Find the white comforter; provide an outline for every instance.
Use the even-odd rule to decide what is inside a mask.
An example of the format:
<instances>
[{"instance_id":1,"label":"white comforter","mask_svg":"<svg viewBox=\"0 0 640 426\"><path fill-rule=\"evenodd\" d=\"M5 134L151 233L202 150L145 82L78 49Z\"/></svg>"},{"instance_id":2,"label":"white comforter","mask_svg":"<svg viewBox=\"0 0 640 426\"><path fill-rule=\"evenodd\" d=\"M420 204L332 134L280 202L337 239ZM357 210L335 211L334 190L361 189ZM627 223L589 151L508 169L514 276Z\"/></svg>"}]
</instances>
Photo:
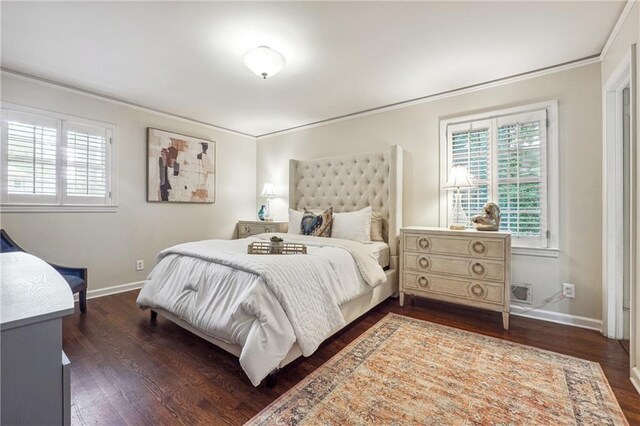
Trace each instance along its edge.
<instances>
[{"instance_id":1,"label":"white comforter","mask_svg":"<svg viewBox=\"0 0 640 426\"><path fill-rule=\"evenodd\" d=\"M235 241L211 240L182 244L165 250L158 255L158 264L150 274L138 298L138 306L165 309L207 334L242 348L239 362L256 387L268 373L278 366L296 341L305 357L311 355L324 340L346 324L339 310L340 305L365 293L386 280L386 275L373 256L365 250L362 244L352 241L285 234L279 235L289 242L302 242L308 246L308 255L246 255L247 245L252 241L269 238L273 233Z\"/></svg>"}]
</instances>

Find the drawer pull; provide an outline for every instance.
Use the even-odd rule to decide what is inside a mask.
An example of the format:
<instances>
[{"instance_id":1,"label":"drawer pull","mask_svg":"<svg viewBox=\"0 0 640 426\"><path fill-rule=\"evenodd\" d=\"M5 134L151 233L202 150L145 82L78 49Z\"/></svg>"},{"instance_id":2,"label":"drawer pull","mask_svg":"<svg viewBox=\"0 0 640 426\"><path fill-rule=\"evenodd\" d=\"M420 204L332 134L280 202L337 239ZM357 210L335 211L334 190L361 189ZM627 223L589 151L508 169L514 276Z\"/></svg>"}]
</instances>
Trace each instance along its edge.
<instances>
[{"instance_id":1,"label":"drawer pull","mask_svg":"<svg viewBox=\"0 0 640 426\"><path fill-rule=\"evenodd\" d=\"M428 258L424 257L420 257L422 258L419 258L418 263L421 268L425 269L429 267L429 262Z\"/></svg>"},{"instance_id":2,"label":"drawer pull","mask_svg":"<svg viewBox=\"0 0 640 426\"><path fill-rule=\"evenodd\" d=\"M245 226L245 233L250 233L251 229L250 226L246 225Z\"/></svg>"},{"instance_id":3,"label":"drawer pull","mask_svg":"<svg viewBox=\"0 0 640 426\"><path fill-rule=\"evenodd\" d=\"M271 232L271 228L269 227L265 227L265 233L269 233Z\"/></svg>"},{"instance_id":4,"label":"drawer pull","mask_svg":"<svg viewBox=\"0 0 640 426\"><path fill-rule=\"evenodd\" d=\"M480 254L481 254L485 253L487 249L486 246L483 242L479 241L475 241L472 246L472 250L477 253Z\"/></svg>"},{"instance_id":5,"label":"drawer pull","mask_svg":"<svg viewBox=\"0 0 640 426\"><path fill-rule=\"evenodd\" d=\"M418 244L421 249L427 249L429 246L429 241L427 238L423 237L418 240Z\"/></svg>"},{"instance_id":6,"label":"drawer pull","mask_svg":"<svg viewBox=\"0 0 640 426\"><path fill-rule=\"evenodd\" d=\"M474 296L480 297L484 296L485 291L483 287L482 286L478 284L474 284L471 288L471 291Z\"/></svg>"},{"instance_id":7,"label":"drawer pull","mask_svg":"<svg viewBox=\"0 0 640 426\"><path fill-rule=\"evenodd\" d=\"M475 274L479 275L483 275L485 272L485 268L481 263L477 262L472 265L472 270Z\"/></svg>"},{"instance_id":8,"label":"drawer pull","mask_svg":"<svg viewBox=\"0 0 640 426\"><path fill-rule=\"evenodd\" d=\"M423 288L427 288L429 286L429 282L426 276L420 276L417 281L418 285Z\"/></svg>"}]
</instances>

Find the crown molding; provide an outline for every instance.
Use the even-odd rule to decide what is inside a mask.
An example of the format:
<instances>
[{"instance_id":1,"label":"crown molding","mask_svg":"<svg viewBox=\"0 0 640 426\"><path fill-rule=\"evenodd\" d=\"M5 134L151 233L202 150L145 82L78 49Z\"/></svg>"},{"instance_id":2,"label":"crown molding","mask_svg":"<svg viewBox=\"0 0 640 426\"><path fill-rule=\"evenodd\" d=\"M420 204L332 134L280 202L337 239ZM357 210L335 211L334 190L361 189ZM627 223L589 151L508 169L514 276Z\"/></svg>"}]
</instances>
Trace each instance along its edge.
<instances>
[{"instance_id":1,"label":"crown molding","mask_svg":"<svg viewBox=\"0 0 640 426\"><path fill-rule=\"evenodd\" d=\"M600 60L604 58L613 42L617 36L625 21L634 5L637 0L627 0L626 4L616 22L599 56Z\"/></svg>"},{"instance_id":2,"label":"crown molding","mask_svg":"<svg viewBox=\"0 0 640 426\"><path fill-rule=\"evenodd\" d=\"M532 71L472 85L435 94L365 110L314 122L264 134L259 135L255 138L259 141L275 136L281 135L305 129L313 128L361 117L377 114L397 109L409 107L425 103L469 93L480 91L542 76L598 63L601 61L600 55L594 55L592 56Z\"/></svg>"},{"instance_id":3,"label":"crown molding","mask_svg":"<svg viewBox=\"0 0 640 426\"><path fill-rule=\"evenodd\" d=\"M9 76L16 79L35 83L43 86L50 87L91 98L96 99L123 106L140 111L142 111L192 124L202 126L229 134L255 140L256 136L250 134L219 126L187 117L156 109L92 91L61 83L22 72L0 67L0 72L2 76Z\"/></svg>"},{"instance_id":4,"label":"crown molding","mask_svg":"<svg viewBox=\"0 0 640 426\"><path fill-rule=\"evenodd\" d=\"M477 84L395 103L300 125L259 135L253 135L219 126L209 123L155 109L98 93L20 72L0 67L1 74L55 88L139 110L210 128L227 133L259 141L272 137L311 128L376 114L456 96L483 90L568 70L601 62L601 54L564 63Z\"/></svg>"}]
</instances>

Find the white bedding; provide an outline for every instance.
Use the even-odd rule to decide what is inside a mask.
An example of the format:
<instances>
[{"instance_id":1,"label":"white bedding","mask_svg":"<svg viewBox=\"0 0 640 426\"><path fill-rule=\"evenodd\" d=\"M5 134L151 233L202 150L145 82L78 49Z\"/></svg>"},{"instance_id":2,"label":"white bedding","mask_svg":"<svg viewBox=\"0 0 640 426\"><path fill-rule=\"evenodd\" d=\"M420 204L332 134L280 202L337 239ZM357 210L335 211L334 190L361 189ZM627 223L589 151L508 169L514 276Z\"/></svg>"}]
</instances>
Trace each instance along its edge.
<instances>
[{"instance_id":1,"label":"white bedding","mask_svg":"<svg viewBox=\"0 0 640 426\"><path fill-rule=\"evenodd\" d=\"M172 313L208 335L241 347L240 363L252 382L256 386L284 359L294 342L298 342L305 356L310 355L322 341L345 324L338 306L372 290L387 279L373 254L364 247L369 245L351 241L286 234L281 235L287 242L304 242L308 248L308 255L288 256L246 255L247 246L251 241L267 239L275 234L263 234L258 236L232 241L210 240L176 246L161 252L158 264L151 273L141 291L137 302L142 307L161 308Z\"/></svg>"},{"instance_id":2,"label":"white bedding","mask_svg":"<svg viewBox=\"0 0 640 426\"><path fill-rule=\"evenodd\" d=\"M390 249L388 244L384 242L373 241L370 243L365 245L367 250L376 260L379 265L383 268L387 268L390 264Z\"/></svg>"}]
</instances>

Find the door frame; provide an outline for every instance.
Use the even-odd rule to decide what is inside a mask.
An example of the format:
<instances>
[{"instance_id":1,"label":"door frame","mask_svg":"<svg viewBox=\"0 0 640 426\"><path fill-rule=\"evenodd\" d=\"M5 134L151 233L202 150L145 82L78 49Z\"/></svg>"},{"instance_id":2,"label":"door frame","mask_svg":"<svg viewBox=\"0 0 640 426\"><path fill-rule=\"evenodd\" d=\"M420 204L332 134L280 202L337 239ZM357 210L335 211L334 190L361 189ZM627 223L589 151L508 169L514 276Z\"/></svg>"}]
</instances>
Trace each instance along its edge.
<instances>
[{"instance_id":1,"label":"door frame","mask_svg":"<svg viewBox=\"0 0 640 426\"><path fill-rule=\"evenodd\" d=\"M640 316L640 286L637 281L640 268L640 234L638 230L638 223L640 207L640 183L639 179L640 159L638 153L637 122L637 67L636 44L634 44L604 87L603 100L603 269L603 333L608 337L617 337L622 331L622 283L623 261L614 255L620 252L623 242L623 229L622 218L615 214L610 214L608 200L618 201L622 204L622 167L617 167L618 163L622 165L622 111L621 92L629 80L630 94L630 133L629 220L630 260L629 264L630 298L630 361L629 368L630 380L640 394Z\"/></svg>"},{"instance_id":2,"label":"door frame","mask_svg":"<svg viewBox=\"0 0 640 426\"><path fill-rule=\"evenodd\" d=\"M640 172L640 159L637 134L638 122L636 97L638 92L637 81L637 59L636 44L632 44L630 53L631 63L630 105L631 109L630 156L630 197L629 202L631 210L630 215L630 320L630 379L639 394L640 392L640 287L638 280L640 269L640 232L638 232L638 221L640 217Z\"/></svg>"},{"instance_id":3,"label":"door frame","mask_svg":"<svg viewBox=\"0 0 640 426\"><path fill-rule=\"evenodd\" d=\"M633 117L635 113L634 102L635 94L631 88L632 84L632 52L628 53L606 83L603 98L605 126L605 141L603 149L603 291L603 334L610 338L621 339L623 334L623 279L624 273L623 250L624 231L622 215L618 214L624 201L623 184L623 115L622 92L625 87L630 86L631 144L635 141L635 129Z\"/></svg>"}]
</instances>

